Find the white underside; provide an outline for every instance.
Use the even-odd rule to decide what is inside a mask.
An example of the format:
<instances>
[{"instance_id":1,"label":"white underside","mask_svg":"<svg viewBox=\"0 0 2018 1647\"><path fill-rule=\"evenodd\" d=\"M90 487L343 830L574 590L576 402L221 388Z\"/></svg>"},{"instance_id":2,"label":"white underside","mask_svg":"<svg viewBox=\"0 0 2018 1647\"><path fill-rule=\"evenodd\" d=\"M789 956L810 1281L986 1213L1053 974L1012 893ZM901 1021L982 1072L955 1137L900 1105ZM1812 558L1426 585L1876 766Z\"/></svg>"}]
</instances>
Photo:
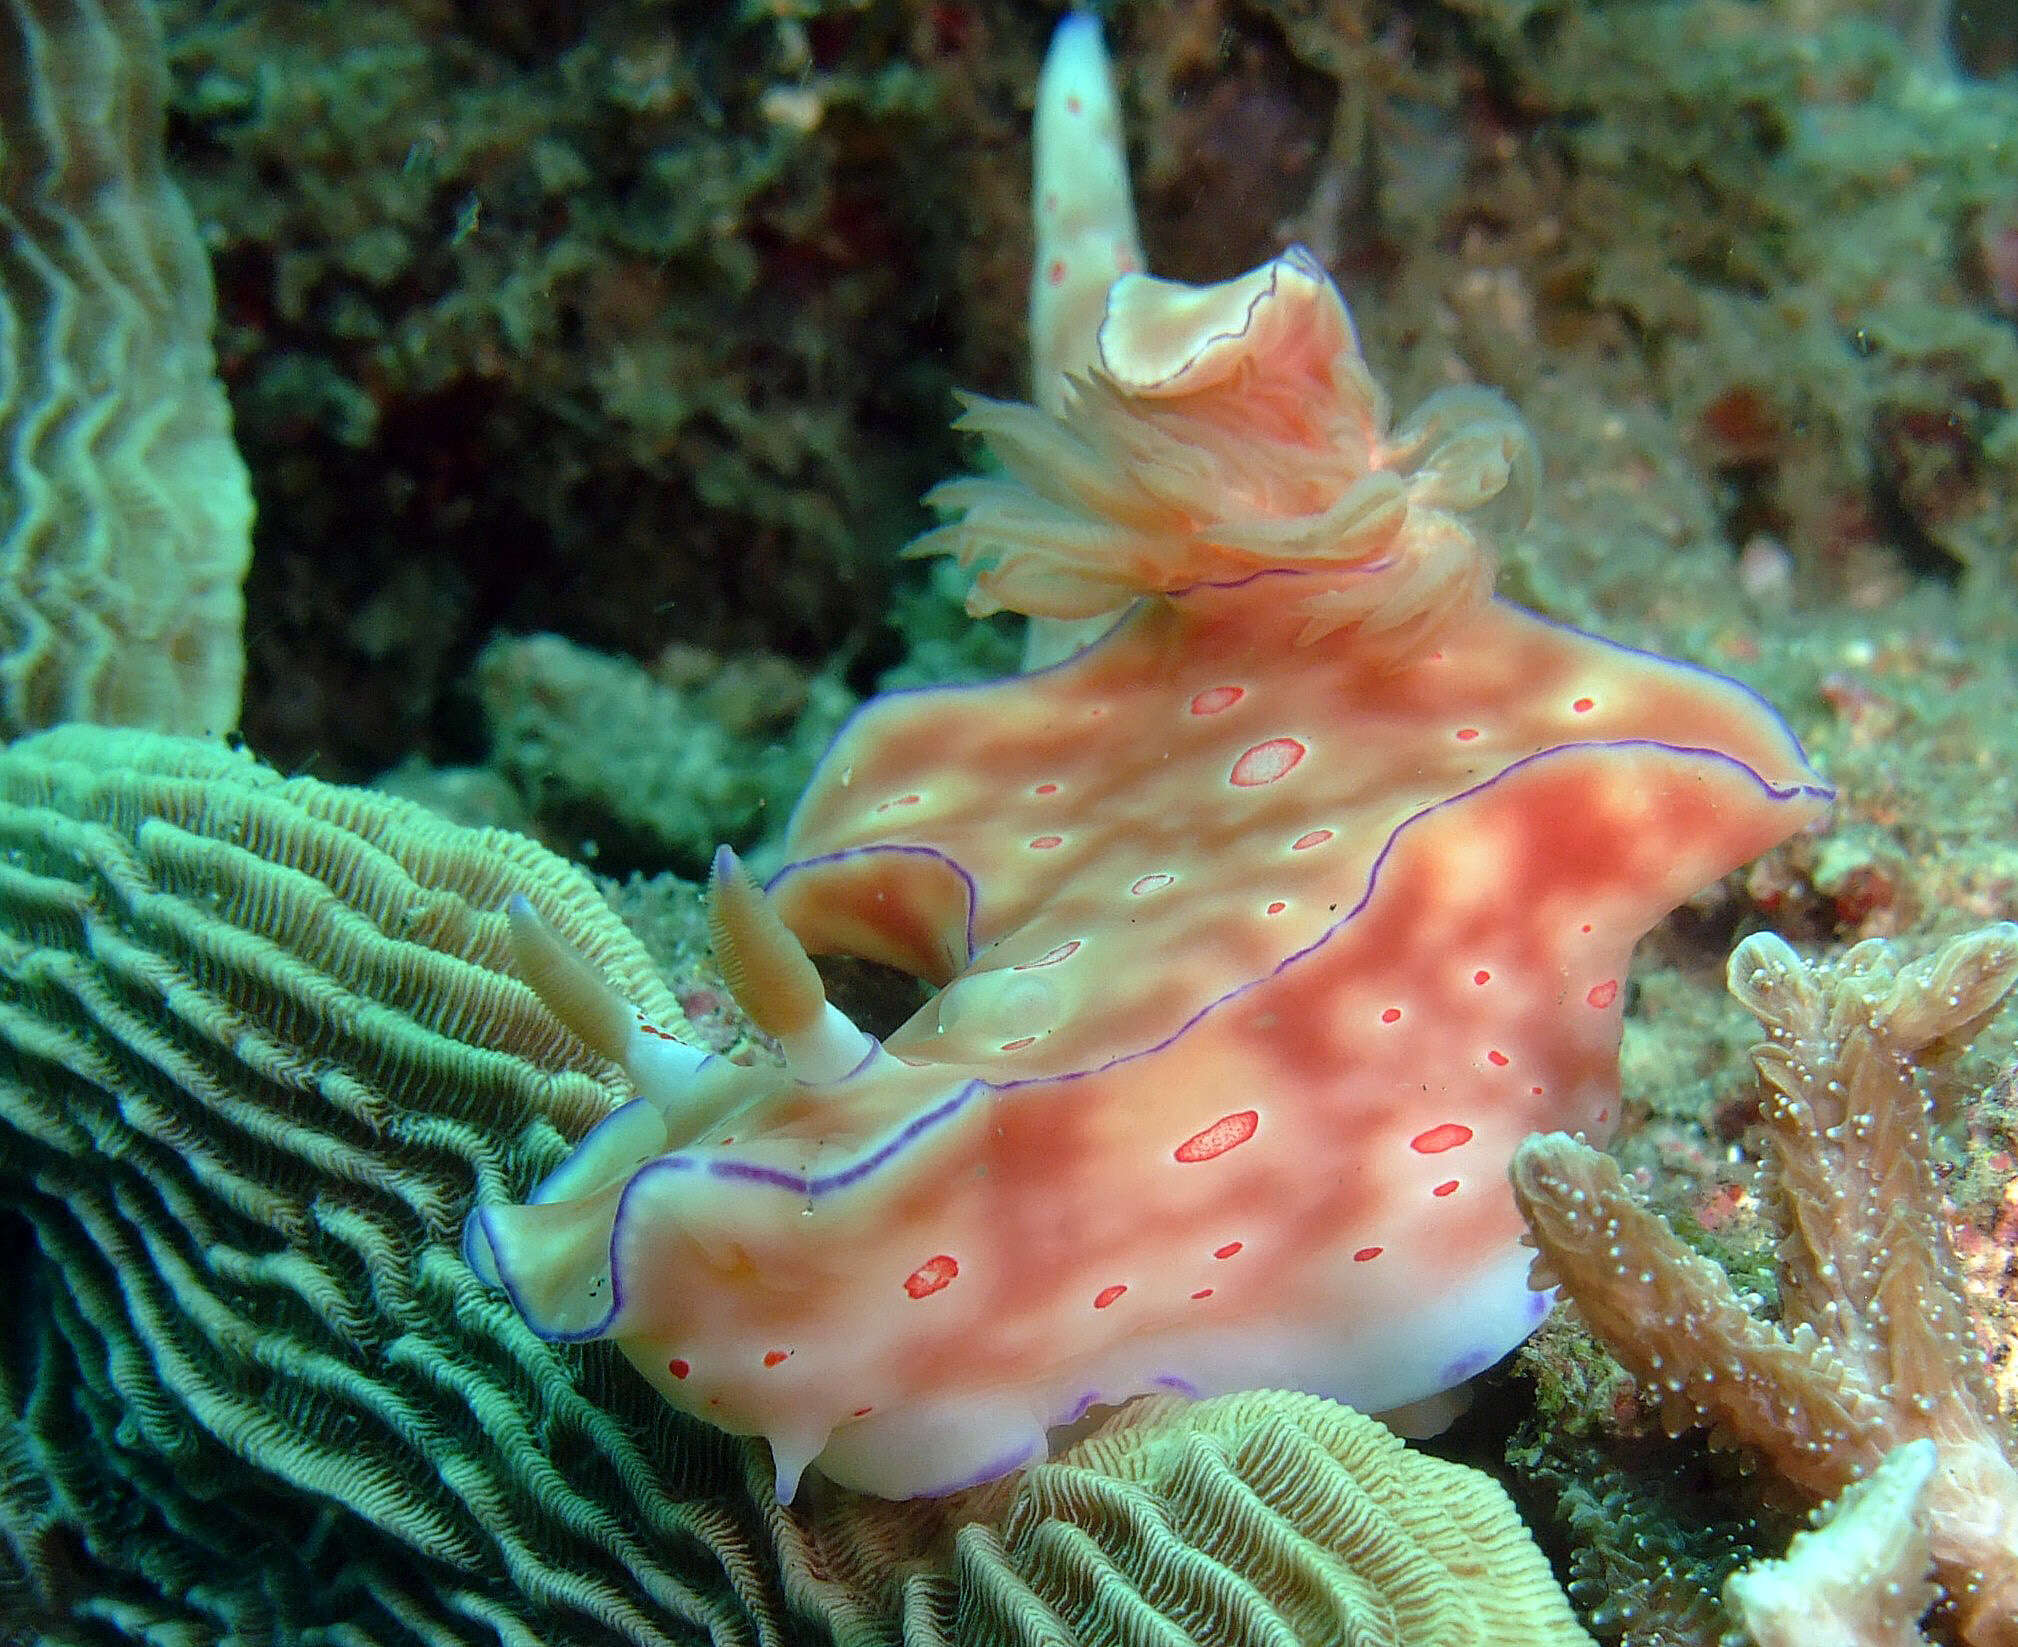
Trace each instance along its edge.
<instances>
[{"instance_id":1,"label":"white underside","mask_svg":"<svg viewBox=\"0 0 2018 1647\"><path fill-rule=\"evenodd\" d=\"M1526 1338L1547 1306L1525 1284L1532 1253L1512 1246L1463 1286L1404 1319L1368 1318L1271 1332L1245 1322L1231 1330L1162 1334L1123 1341L1099 1363L1083 1365L1041 1388L987 1390L894 1410L840 1428L812 1460L821 1473L837 1483L888 1498L936 1496L1045 1458L1055 1427L1073 1424L1091 1403L1109 1406L1149 1392L1209 1396L1266 1387L1318 1393L1370 1414L1422 1403L1499 1359ZM780 1455L781 1494L796 1484L798 1459Z\"/></svg>"}]
</instances>

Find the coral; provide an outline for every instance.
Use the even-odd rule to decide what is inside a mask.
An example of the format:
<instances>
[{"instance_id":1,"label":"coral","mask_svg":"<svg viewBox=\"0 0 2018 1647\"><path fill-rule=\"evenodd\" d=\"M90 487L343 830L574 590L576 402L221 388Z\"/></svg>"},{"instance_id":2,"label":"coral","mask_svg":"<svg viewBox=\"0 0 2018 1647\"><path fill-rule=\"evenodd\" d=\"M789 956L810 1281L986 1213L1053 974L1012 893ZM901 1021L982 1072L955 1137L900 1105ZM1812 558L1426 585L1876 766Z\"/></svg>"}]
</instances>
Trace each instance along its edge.
<instances>
[{"instance_id":1,"label":"coral","mask_svg":"<svg viewBox=\"0 0 2018 1647\"><path fill-rule=\"evenodd\" d=\"M1726 1602L1759 1647L1802 1647L1819 1640L1851 1647L1925 1647L1918 1623L1941 1593L1927 1576L1932 1563L1925 1500L1938 1461L1935 1443L1923 1438L1897 1446L1874 1471L1851 1485L1819 1514L1815 1527L1796 1536L1784 1560L1759 1562L1728 1579L1725 1588Z\"/></svg>"},{"instance_id":2,"label":"coral","mask_svg":"<svg viewBox=\"0 0 2018 1647\"><path fill-rule=\"evenodd\" d=\"M1625 1647L1731 1647L1737 1640L1718 1597L1724 1582L1775 1536L1786 1542L1778 1519L1729 1514L1732 1467L1700 1447L1646 1436L1609 1444L1578 1431L1591 1413L1529 1418L1507 1455L1513 1470L1554 1497L1554 1517L1569 1538L1564 1587L1592 1634Z\"/></svg>"},{"instance_id":3,"label":"coral","mask_svg":"<svg viewBox=\"0 0 2018 1647\"><path fill-rule=\"evenodd\" d=\"M371 1640L475 1640L521 1628L553 1641L667 1641L710 1625L728 1639L783 1628L760 1521L709 1496L734 1489L738 1460L707 1438L581 1393L576 1360L539 1345L453 1256L462 1209L480 1184L504 1189L549 1165L612 1101L608 1078L500 967L507 888L536 888L557 925L644 996L672 1009L651 966L581 873L517 836L450 827L408 803L279 775L212 744L74 726L14 745L0 760L0 1202L19 1280L11 1349L0 1365L0 1606L52 1642L103 1642L152 1631L247 1643L345 1623Z\"/></svg>"},{"instance_id":4,"label":"coral","mask_svg":"<svg viewBox=\"0 0 2018 1647\"><path fill-rule=\"evenodd\" d=\"M750 842L763 827L780 827L817 759L855 701L829 674L809 680L782 660L764 654L730 660L675 650L655 672L549 634L498 637L479 655L472 680L493 740L488 763L515 787L544 839L607 872L674 867L692 875L703 871L719 841Z\"/></svg>"},{"instance_id":5,"label":"coral","mask_svg":"<svg viewBox=\"0 0 2018 1647\"><path fill-rule=\"evenodd\" d=\"M1728 985L1769 1035L1753 1052L1764 1086L1763 1122L1771 1151L1760 1189L1781 1219L1777 1321L1755 1316L1718 1265L1687 1250L1665 1224L1633 1202L1611 1160L1561 1134L1529 1140L1513 1158L1514 1193L1541 1249L1536 1280L1560 1280L1598 1336L1657 1397L1670 1430L1705 1424L1716 1440L1743 1443L1809 1499L1829 1498L1876 1469L1893 1447L1925 1437L1938 1443L1941 1463L1924 1495L1928 1543L1961 1639L1977 1647L2018 1642L2018 1480L2009 1432L1996 1413L1943 1222L1917 1065L1936 1062L1968 1041L2018 981L2018 927L1999 925L1954 941L1907 966L1880 940L1858 944L1833 965L1809 967L1773 935L1750 937L1731 956Z\"/></svg>"},{"instance_id":6,"label":"coral","mask_svg":"<svg viewBox=\"0 0 2018 1647\"><path fill-rule=\"evenodd\" d=\"M1502 1489L1481 1473L1411 1449L1378 1422L1313 1397L1261 1391L1196 1402L1152 1397L1115 1413L1094 1435L1017 1478L952 1501L891 1506L846 1496L814 1519L842 1577L905 1618L907 1647L1070 1647L1109 1642L1298 1647L1345 1640L1368 1647L1493 1647L1586 1644L1557 1585ZM920 1561L911 1550L950 1547L950 1562Z\"/></svg>"},{"instance_id":7,"label":"coral","mask_svg":"<svg viewBox=\"0 0 2018 1647\"><path fill-rule=\"evenodd\" d=\"M1965 1217L1955 1230L1964 1281L2001 1412L2018 1415L2018 1159L2012 1148L2018 1141L2018 1062L2007 1063L1965 1109L1967 1136L1963 1154L1964 1170L1949 1181L1948 1190Z\"/></svg>"},{"instance_id":8,"label":"coral","mask_svg":"<svg viewBox=\"0 0 2018 1647\"><path fill-rule=\"evenodd\" d=\"M250 556L251 494L212 357L213 284L196 221L165 169L163 135L167 78L154 16L144 0L10 0L0 11L0 439L7 481L0 489L0 737L75 719L185 732L224 733L238 724L243 668L241 583Z\"/></svg>"}]
</instances>

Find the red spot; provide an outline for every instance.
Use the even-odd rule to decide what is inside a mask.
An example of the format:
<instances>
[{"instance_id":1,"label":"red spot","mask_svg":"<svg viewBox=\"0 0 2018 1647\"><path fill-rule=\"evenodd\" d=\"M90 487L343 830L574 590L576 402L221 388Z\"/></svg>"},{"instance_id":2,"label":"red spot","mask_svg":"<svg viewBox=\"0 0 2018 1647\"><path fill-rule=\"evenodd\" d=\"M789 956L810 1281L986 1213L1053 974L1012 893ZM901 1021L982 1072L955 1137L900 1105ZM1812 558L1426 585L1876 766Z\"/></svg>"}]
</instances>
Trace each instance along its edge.
<instances>
[{"instance_id":1,"label":"red spot","mask_svg":"<svg viewBox=\"0 0 2018 1647\"><path fill-rule=\"evenodd\" d=\"M639 1032L654 1038L669 1041L676 1041L680 1039L662 1028L643 1019L639 1019L637 1025Z\"/></svg>"},{"instance_id":2,"label":"red spot","mask_svg":"<svg viewBox=\"0 0 2018 1647\"><path fill-rule=\"evenodd\" d=\"M689 1376L691 1369L689 1362L682 1358L673 1358L667 1363L668 1373L676 1379L683 1380Z\"/></svg>"},{"instance_id":3,"label":"red spot","mask_svg":"<svg viewBox=\"0 0 2018 1647\"><path fill-rule=\"evenodd\" d=\"M1029 1035L1014 1039L1001 1045L999 1050L1006 1053L1020 1050L1034 1043L1036 1036Z\"/></svg>"},{"instance_id":4,"label":"red spot","mask_svg":"<svg viewBox=\"0 0 2018 1647\"><path fill-rule=\"evenodd\" d=\"M1033 838L1028 844L1032 849L1041 850L1046 850L1054 848L1062 844L1064 837L1052 834Z\"/></svg>"},{"instance_id":5,"label":"red spot","mask_svg":"<svg viewBox=\"0 0 2018 1647\"><path fill-rule=\"evenodd\" d=\"M1082 111L1083 106L1081 98L1075 94L1067 97L1065 107L1069 115L1078 116Z\"/></svg>"},{"instance_id":6,"label":"red spot","mask_svg":"<svg viewBox=\"0 0 2018 1647\"><path fill-rule=\"evenodd\" d=\"M1046 277L1049 284L1055 287L1061 285L1066 277L1066 265L1062 259L1053 259L1047 268Z\"/></svg>"},{"instance_id":7,"label":"red spot","mask_svg":"<svg viewBox=\"0 0 2018 1647\"><path fill-rule=\"evenodd\" d=\"M1740 383L1727 388L1701 411L1701 425L1718 447L1718 461L1761 462L1777 453L1784 439L1782 422L1771 400L1752 385Z\"/></svg>"},{"instance_id":8,"label":"red spot","mask_svg":"<svg viewBox=\"0 0 2018 1647\"><path fill-rule=\"evenodd\" d=\"M1510 1061L1507 1055L1497 1049L1490 1049L1486 1055L1488 1062L1497 1067L1506 1067Z\"/></svg>"},{"instance_id":9,"label":"red spot","mask_svg":"<svg viewBox=\"0 0 2018 1647\"><path fill-rule=\"evenodd\" d=\"M1131 894L1139 896L1158 890L1172 883L1174 877L1161 872L1154 872L1138 878L1129 889Z\"/></svg>"},{"instance_id":10,"label":"red spot","mask_svg":"<svg viewBox=\"0 0 2018 1647\"><path fill-rule=\"evenodd\" d=\"M1292 850L1302 851L1322 844L1334 837L1330 829L1317 829L1306 833L1292 843Z\"/></svg>"},{"instance_id":11,"label":"red spot","mask_svg":"<svg viewBox=\"0 0 2018 1647\"><path fill-rule=\"evenodd\" d=\"M929 16L933 31L933 42L937 51L944 54L956 53L968 46L975 31L977 19L969 5L946 3L930 6Z\"/></svg>"},{"instance_id":12,"label":"red spot","mask_svg":"<svg viewBox=\"0 0 2018 1647\"><path fill-rule=\"evenodd\" d=\"M1580 926L1580 931L1585 934L1590 934L1593 930L1591 923L1585 923Z\"/></svg>"},{"instance_id":13,"label":"red spot","mask_svg":"<svg viewBox=\"0 0 2018 1647\"><path fill-rule=\"evenodd\" d=\"M960 1273L958 1263L952 1256L941 1254L929 1259L915 1270L903 1283L904 1289L912 1299L921 1299L941 1290Z\"/></svg>"},{"instance_id":14,"label":"red spot","mask_svg":"<svg viewBox=\"0 0 2018 1647\"><path fill-rule=\"evenodd\" d=\"M1031 962L1018 964L1010 970L1029 970L1062 962L1078 951L1081 946L1081 940L1067 940Z\"/></svg>"},{"instance_id":15,"label":"red spot","mask_svg":"<svg viewBox=\"0 0 2018 1647\"><path fill-rule=\"evenodd\" d=\"M1470 727L1457 729L1455 736L1458 741L1468 742L1477 739L1480 735L1479 729Z\"/></svg>"},{"instance_id":16,"label":"red spot","mask_svg":"<svg viewBox=\"0 0 2018 1647\"><path fill-rule=\"evenodd\" d=\"M1356 1250L1352 1256L1354 1262L1367 1262L1379 1256L1385 1249L1379 1246L1367 1246Z\"/></svg>"},{"instance_id":17,"label":"red spot","mask_svg":"<svg viewBox=\"0 0 2018 1647\"><path fill-rule=\"evenodd\" d=\"M1093 1308L1104 1310L1126 1293L1127 1289L1125 1284L1114 1284L1103 1289L1094 1297Z\"/></svg>"},{"instance_id":18,"label":"red spot","mask_svg":"<svg viewBox=\"0 0 2018 1647\"><path fill-rule=\"evenodd\" d=\"M1606 1106L1597 1113L1596 1120L1601 1123L1609 1120L1609 1107Z\"/></svg>"},{"instance_id":19,"label":"red spot","mask_svg":"<svg viewBox=\"0 0 2018 1647\"><path fill-rule=\"evenodd\" d=\"M1133 254L1124 248L1117 250L1115 258L1115 266L1117 273L1125 274L1134 272L1138 266Z\"/></svg>"},{"instance_id":20,"label":"red spot","mask_svg":"<svg viewBox=\"0 0 2018 1647\"><path fill-rule=\"evenodd\" d=\"M1237 1241L1233 1241L1215 1249L1212 1256L1216 1259L1226 1259L1237 1254L1242 1250L1244 1243Z\"/></svg>"},{"instance_id":21,"label":"red spot","mask_svg":"<svg viewBox=\"0 0 2018 1647\"><path fill-rule=\"evenodd\" d=\"M1174 1158L1181 1163L1196 1163L1213 1159L1251 1139L1258 1129L1258 1113L1252 1109L1229 1114L1184 1141L1174 1150Z\"/></svg>"},{"instance_id":22,"label":"red spot","mask_svg":"<svg viewBox=\"0 0 2018 1647\"><path fill-rule=\"evenodd\" d=\"M1288 774L1307 754L1307 747L1296 739L1284 737L1267 740L1251 747L1237 758L1229 775L1229 782L1240 787L1258 787L1277 781Z\"/></svg>"},{"instance_id":23,"label":"red spot","mask_svg":"<svg viewBox=\"0 0 2018 1647\"><path fill-rule=\"evenodd\" d=\"M1278 900L1268 904L1265 909L1265 913L1272 916L1282 913L1287 907L1286 903Z\"/></svg>"},{"instance_id":24,"label":"red spot","mask_svg":"<svg viewBox=\"0 0 2018 1647\"><path fill-rule=\"evenodd\" d=\"M1538 1097L1542 1096L1544 1092L1543 1086L1539 1085L1535 1085L1530 1088L1530 1095Z\"/></svg>"},{"instance_id":25,"label":"red spot","mask_svg":"<svg viewBox=\"0 0 2018 1647\"><path fill-rule=\"evenodd\" d=\"M1058 793L1059 785L1054 782L1045 782L1035 786L1032 793L1039 796L1048 796Z\"/></svg>"},{"instance_id":26,"label":"red spot","mask_svg":"<svg viewBox=\"0 0 2018 1647\"><path fill-rule=\"evenodd\" d=\"M763 1364L768 1368L773 1368L783 1363L791 1355L791 1351L773 1349L766 1352L763 1357Z\"/></svg>"},{"instance_id":27,"label":"red spot","mask_svg":"<svg viewBox=\"0 0 2018 1647\"><path fill-rule=\"evenodd\" d=\"M1581 714L1589 712L1595 707L1594 700L1588 697L1581 697L1574 701L1571 707L1575 713Z\"/></svg>"},{"instance_id":28,"label":"red spot","mask_svg":"<svg viewBox=\"0 0 2018 1647\"><path fill-rule=\"evenodd\" d=\"M1189 1297L1194 1301L1206 1299L1213 1295L1213 1289L1208 1287L1200 1289L1192 1293Z\"/></svg>"},{"instance_id":29,"label":"red spot","mask_svg":"<svg viewBox=\"0 0 2018 1647\"><path fill-rule=\"evenodd\" d=\"M860 1418L868 1415L874 1410L872 1406L865 1406L865 1407L854 1410L851 1416L855 1418Z\"/></svg>"},{"instance_id":30,"label":"red spot","mask_svg":"<svg viewBox=\"0 0 2018 1647\"><path fill-rule=\"evenodd\" d=\"M1591 987L1586 997L1588 1004L1594 1008L1602 1009L1610 1007L1617 998L1619 985L1616 979L1609 979Z\"/></svg>"},{"instance_id":31,"label":"red spot","mask_svg":"<svg viewBox=\"0 0 2018 1647\"><path fill-rule=\"evenodd\" d=\"M1381 1021L1385 1024L1392 1024L1398 1022L1402 1016L1401 1008L1395 1007L1390 1007L1383 1010L1381 1014Z\"/></svg>"},{"instance_id":32,"label":"red spot","mask_svg":"<svg viewBox=\"0 0 2018 1647\"><path fill-rule=\"evenodd\" d=\"M910 793L881 802L875 810L879 813L899 807L908 807L920 804L923 796L915 793Z\"/></svg>"},{"instance_id":33,"label":"red spot","mask_svg":"<svg viewBox=\"0 0 2018 1647\"><path fill-rule=\"evenodd\" d=\"M1239 702L1246 695L1244 688L1234 685L1224 685L1199 691L1190 702L1190 711L1195 717L1216 714Z\"/></svg>"},{"instance_id":34,"label":"red spot","mask_svg":"<svg viewBox=\"0 0 2018 1647\"><path fill-rule=\"evenodd\" d=\"M1434 1187L1431 1193L1438 1198L1446 1197L1456 1192L1460 1183L1456 1180L1448 1180Z\"/></svg>"},{"instance_id":35,"label":"red spot","mask_svg":"<svg viewBox=\"0 0 2018 1647\"><path fill-rule=\"evenodd\" d=\"M1419 1153L1430 1154L1441 1153L1468 1143L1474 1136L1473 1130L1459 1123L1444 1123L1420 1133L1412 1139L1410 1147Z\"/></svg>"},{"instance_id":36,"label":"red spot","mask_svg":"<svg viewBox=\"0 0 2018 1647\"><path fill-rule=\"evenodd\" d=\"M1473 981L1475 985L1482 986L1490 981L1491 975L1488 970L1480 969L1473 974Z\"/></svg>"}]
</instances>

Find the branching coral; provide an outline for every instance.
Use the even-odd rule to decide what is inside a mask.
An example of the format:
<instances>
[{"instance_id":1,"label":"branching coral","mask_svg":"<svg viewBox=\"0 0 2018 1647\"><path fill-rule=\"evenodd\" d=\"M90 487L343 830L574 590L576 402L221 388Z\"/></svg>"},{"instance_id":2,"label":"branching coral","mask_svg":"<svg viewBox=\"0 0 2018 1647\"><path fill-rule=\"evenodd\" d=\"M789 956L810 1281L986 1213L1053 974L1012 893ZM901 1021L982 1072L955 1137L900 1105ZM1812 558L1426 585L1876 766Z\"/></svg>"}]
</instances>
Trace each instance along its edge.
<instances>
[{"instance_id":1,"label":"branching coral","mask_svg":"<svg viewBox=\"0 0 2018 1647\"><path fill-rule=\"evenodd\" d=\"M1860 943L1832 966L1809 967L1773 935L1751 937L1731 956L1729 986L1769 1035L1753 1054L1765 1087L1764 1119L1772 1148L1762 1189L1782 1218L1779 1321L1754 1316L1720 1267L1688 1250L1664 1223L1630 1199L1614 1162L1559 1133L1529 1140L1512 1163L1514 1191L1542 1252L1536 1279L1560 1279L1597 1335L1655 1392L1672 1431L1695 1425L1758 1451L1792 1486L1819 1501L1873 1472L1895 1446L1929 1437L1940 1449L1923 1507L1931 1555L1962 1641L1981 1647L2018 1643L2018 1470L1984 1376L1941 1218L1918 1068L1965 1045L2018 981L2018 928L2002 924L1953 941L1932 956L1903 967L1884 943Z\"/></svg>"},{"instance_id":2,"label":"branching coral","mask_svg":"<svg viewBox=\"0 0 2018 1647\"><path fill-rule=\"evenodd\" d=\"M1895 1449L1876 1470L1846 1489L1811 1530L1797 1534L1784 1561L1761 1561L1728 1579L1725 1598L1759 1647L1801 1647L1818 1639L1851 1647L1911 1647L1924 1641L1917 1624L1939 1594L1927 1577L1931 1559L1925 1513L1926 1495L1938 1462L1934 1442L1923 1438Z\"/></svg>"}]
</instances>

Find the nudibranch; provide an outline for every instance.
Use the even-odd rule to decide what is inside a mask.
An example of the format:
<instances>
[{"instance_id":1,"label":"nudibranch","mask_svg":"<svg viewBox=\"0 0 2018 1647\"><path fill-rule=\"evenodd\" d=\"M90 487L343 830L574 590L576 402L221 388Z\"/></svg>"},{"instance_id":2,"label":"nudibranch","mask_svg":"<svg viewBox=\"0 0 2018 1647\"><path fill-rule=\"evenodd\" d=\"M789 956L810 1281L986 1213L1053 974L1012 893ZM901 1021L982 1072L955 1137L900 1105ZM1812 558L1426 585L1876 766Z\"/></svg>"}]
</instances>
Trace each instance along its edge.
<instances>
[{"instance_id":1,"label":"nudibranch","mask_svg":"<svg viewBox=\"0 0 2018 1647\"><path fill-rule=\"evenodd\" d=\"M837 737L789 825L787 867L763 890L724 852L709 892L718 953L738 997L785 1051L782 1065L736 1068L640 1021L522 905L512 915L528 977L579 1034L624 1063L637 1090L523 1206L482 1206L470 1220L467 1255L548 1338L611 1338L670 1402L734 1432L767 1436L786 1499L809 1462L833 1480L891 1497L951 1492L1043 1457L1051 1428L1143 1392L1293 1387L1378 1412L1444 1392L1509 1351L1539 1319L1505 1166L1531 1131L1610 1132L1627 961L1636 938L1673 905L1817 816L1829 794L1770 707L1734 681L1554 625L1495 598L1483 514L1522 488L1532 460L1512 409L1483 390L1449 391L1394 429L1335 286L1300 248L1226 284L1193 289L1140 273L1132 223L1112 222L1119 139L1097 31L1078 17L1062 26L1040 95L1035 346L1041 404L968 403L1000 468L939 489L952 520L920 543L972 569L975 606L1098 624L1100 638L1047 669L986 685L895 693L867 704ZM807 952L864 956L929 980L937 995L880 1045L827 1002Z\"/></svg>"}]
</instances>

